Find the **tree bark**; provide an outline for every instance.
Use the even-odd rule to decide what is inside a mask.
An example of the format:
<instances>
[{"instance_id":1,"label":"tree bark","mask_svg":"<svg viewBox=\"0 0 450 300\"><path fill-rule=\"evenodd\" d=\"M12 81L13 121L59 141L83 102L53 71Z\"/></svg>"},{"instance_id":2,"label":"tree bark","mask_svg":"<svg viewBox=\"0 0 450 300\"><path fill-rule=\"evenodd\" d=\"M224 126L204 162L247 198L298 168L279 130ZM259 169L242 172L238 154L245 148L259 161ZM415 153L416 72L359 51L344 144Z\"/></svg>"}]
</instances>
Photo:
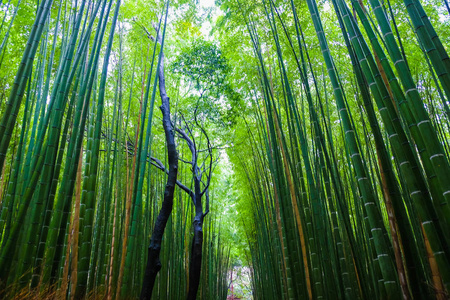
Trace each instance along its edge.
<instances>
[{"instance_id":1,"label":"tree bark","mask_svg":"<svg viewBox=\"0 0 450 300\"><path fill-rule=\"evenodd\" d=\"M189 274L189 286L187 299L192 300L196 299L197 294L200 281L201 268L202 256L203 232L202 228L203 224L203 214L201 213L195 216L193 224L194 228L194 234L191 251L190 267Z\"/></svg>"},{"instance_id":2,"label":"tree bark","mask_svg":"<svg viewBox=\"0 0 450 300\"><path fill-rule=\"evenodd\" d=\"M174 191L177 179L178 165L178 155L176 149L174 130L170 116L170 102L166 92L164 72L164 55L162 55L161 62L158 72L160 95L163 104L160 107L163 117L163 126L165 134L168 154L169 171L164 193L164 197L161 209L157 218L152 235L150 245L148 248L148 257L140 299L150 299L156 278L157 274L161 268L161 262L159 257L161 249L162 238L167 222L172 210L173 205Z\"/></svg>"}]
</instances>

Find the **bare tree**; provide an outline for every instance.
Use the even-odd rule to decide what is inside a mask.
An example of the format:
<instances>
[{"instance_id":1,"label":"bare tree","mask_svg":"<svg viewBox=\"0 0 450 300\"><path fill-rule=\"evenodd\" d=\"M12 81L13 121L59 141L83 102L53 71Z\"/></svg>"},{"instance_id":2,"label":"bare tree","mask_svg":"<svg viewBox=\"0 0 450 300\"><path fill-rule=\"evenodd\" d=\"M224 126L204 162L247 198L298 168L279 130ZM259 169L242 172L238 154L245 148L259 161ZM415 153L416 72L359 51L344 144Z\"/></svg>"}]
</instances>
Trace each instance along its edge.
<instances>
[{"instance_id":1,"label":"bare tree","mask_svg":"<svg viewBox=\"0 0 450 300\"><path fill-rule=\"evenodd\" d=\"M184 124L183 128L176 127L175 130L179 138L185 142L189 149L191 156L190 161L179 157L179 160L190 165L192 174L193 190L177 180L176 183L180 188L188 194L193 203L195 210L195 214L193 224L194 236L192 242L189 275L189 286L187 300L196 299L200 280L202 255L203 235L203 225L205 216L209 213L209 189L214 167L217 162L217 157L214 161L213 154L213 147L206 131L202 125L197 121L197 115L195 115L194 120L190 122L185 120L183 116L182 117ZM159 169L167 173L168 171L160 160L153 157L151 159L153 165ZM194 128L200 129L195 138ZM206 144L206 148L201 148L201 144ZM205 197L205 205L203 206L203 197ZM202 143L202 139L207 141Z\"/></svg>"},{"instance_id":2,"label":"bare tree","mask_svg":"<svg viewBox=\"0 0 450 300\"><path fill-rule=\"evenodd\" d=\"M209 190L213 169L217 162L213 158L213 147L204 126L199 120L199 103L204 96L204 92L211 88L206 88L198 97L193 119L188 122L181 113L182 127L175 127L171 120L170 111L170 102L166 92L164 70L164 56L161 51L161 62L158 70L160 94L162 102L161 109L163 116L163 125L166 138L169 168L166 168L162 162L156 158L150 157L151 164L168 174L162 207L157 218L148 250L148 260L140 299L150 299L157 274L161 268L161 263L159 257L162 238L167 222L172 210L175 184L177 185L189 195L195 207L195 214L193 224L194 236L192 242L189 277L188 299L196 299L200 281L202 256L203 234L203 222L205 217L209 212ZM177 180L178 160L191 165L193 184L193 190ZM175 134L188 145L191 156L189 161L178 157L175 141ZM145 27L141 25L150 38L154 39ZM162 39L159 34L156 41L162 44ZM203 208L202 199L205 195L205 208Z\"/></svg>"},{"instance_id":3,"label":"bare tree","mask_svg":"<svg viewBox=\"0 0 450 300\"><path fill-rule=\"evenodd\" d=\"M159 85L160 95L162 103L160 107L163 116L162 120L166 141L169 167L167 181L165 187L163 202L152 233L150 245L148 248L148 255L143 284L140 297L142 299L150 299L156 278L157 274L161 268L161 262L159 257L161 249L161 245L162 239L166 225L172 211L175 185L176 185L178 170L178 154L176 148L174 127L171 121L170 110L170 100L166 92L164 69L164 55L161 48L161 62L157 71L159 79ZM162 37L158 33L157 40L162 45ZM158 32L157 28L154 29Z\"/></svg>"}]
</instances>

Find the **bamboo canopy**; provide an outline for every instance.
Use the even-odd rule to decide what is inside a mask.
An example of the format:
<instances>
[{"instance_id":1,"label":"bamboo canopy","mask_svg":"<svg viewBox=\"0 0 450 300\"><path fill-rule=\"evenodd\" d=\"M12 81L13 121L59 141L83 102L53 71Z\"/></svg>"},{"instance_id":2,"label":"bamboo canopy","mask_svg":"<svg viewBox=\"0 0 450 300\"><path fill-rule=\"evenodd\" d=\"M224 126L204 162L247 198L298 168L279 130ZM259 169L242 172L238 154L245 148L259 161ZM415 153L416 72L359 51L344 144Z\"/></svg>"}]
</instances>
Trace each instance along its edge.
<instances>
[{"instance_id":1,"label":"bamboo canopy","mask_svg":"<svg viewBox=\"0 0 450 300\"><path fill-rule=\"evenodd\" d=\"M320 299L449 299L450 295L450 61L450 8L447 0L314 0L196 1L46 0L36 1L10 0L0 2L0 299L10 299Z\"/></svg>"}]
</instances>

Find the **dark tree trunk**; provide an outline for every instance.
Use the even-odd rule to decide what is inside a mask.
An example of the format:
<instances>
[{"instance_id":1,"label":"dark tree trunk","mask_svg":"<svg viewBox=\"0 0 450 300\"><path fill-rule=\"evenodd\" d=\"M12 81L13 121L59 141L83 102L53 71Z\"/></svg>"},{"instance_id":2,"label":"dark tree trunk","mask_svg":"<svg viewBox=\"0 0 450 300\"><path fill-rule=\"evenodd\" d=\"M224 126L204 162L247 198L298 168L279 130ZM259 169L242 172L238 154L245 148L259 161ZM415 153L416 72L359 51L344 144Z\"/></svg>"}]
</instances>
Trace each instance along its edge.
<instances>
[{"instance_id":1,"label":"dark tree trunk","mask_svg":"<svg viewBox=\"0 0 450 300\"><path fill-rule=\"evenodd\" d=\"M194 235L192 244L190 264L189 277L189 287L187 299L192 300L196 299L197 294L200 280L201 269L202 255L203 233L202 229L203 223L203 214L196 214L193 224L194 228Z\"/></svg>"},{"instance_id":2,"label":"dark tree trunk","mask_svg":"<svg viewBox=\"0 0 450 300\"><path fill-rule=\"evenodd\" d=\"M178 155L176 149L174 131L170 117L170 103L169 98L166 93L164 71L164 56L162 56L161 64L158 71L159 81L159 86L162 103L160 107L163 117L163 124L166 140L168 155L169 170L167 182L165 187L163 203L155 224L151 239L150 245L148 249L148 258L140 299L150 299L156 278L157 274L161 268L161 262L159 257L161 249L161 243L164 231L173 206L174 191L177 179L178 165Z\"/></svg>"}]
</instances>

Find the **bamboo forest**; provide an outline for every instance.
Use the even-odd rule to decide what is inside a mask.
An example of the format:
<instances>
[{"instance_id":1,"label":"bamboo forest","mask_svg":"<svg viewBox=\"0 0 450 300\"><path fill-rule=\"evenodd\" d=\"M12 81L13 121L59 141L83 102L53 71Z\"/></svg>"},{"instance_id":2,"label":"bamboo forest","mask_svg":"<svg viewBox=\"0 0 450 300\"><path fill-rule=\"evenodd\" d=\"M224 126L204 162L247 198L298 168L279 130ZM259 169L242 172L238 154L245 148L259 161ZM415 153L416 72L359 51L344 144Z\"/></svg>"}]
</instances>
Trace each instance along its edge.
<instances>
[{"instance_id":1,"label":"bamboo forest","mask_svg":"<svg viewBox=\"0 0 450 300\"><path fill-rule=\"evenodd\" d=\"M450 57L450 0L0 0L0 299L141 299L266 300L450 299Z\"/></svg>"}]
</instances>

